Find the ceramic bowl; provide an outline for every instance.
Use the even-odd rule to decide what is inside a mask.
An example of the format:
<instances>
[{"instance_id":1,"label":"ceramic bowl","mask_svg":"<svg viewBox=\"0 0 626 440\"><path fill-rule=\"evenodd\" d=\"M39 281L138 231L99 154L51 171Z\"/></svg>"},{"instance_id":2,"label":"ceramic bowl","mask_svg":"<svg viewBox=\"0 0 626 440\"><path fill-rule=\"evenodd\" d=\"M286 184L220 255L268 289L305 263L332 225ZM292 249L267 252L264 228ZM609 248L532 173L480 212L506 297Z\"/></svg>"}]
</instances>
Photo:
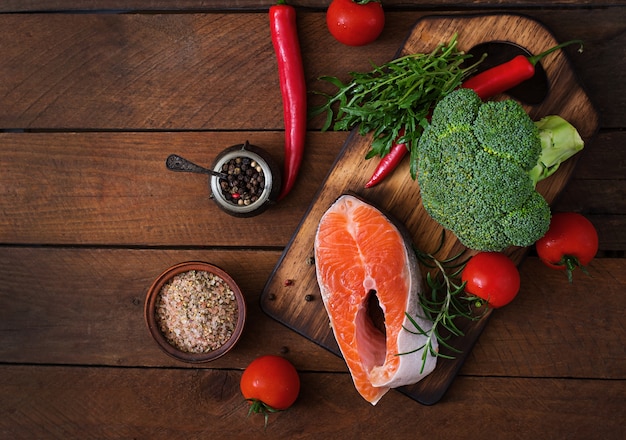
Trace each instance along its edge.
<instances>
[{"instance_id":1,"label":"ceramic bowl","mask_svg":"<svg viewBox=\"0 0 626 440\"><path fill-rule=\"evenodd\" d=\"M239 339L243 330L246 317L246 306L242 292L233 279L224 271L218 267L204 262L186 262L172 266L161 274L150 287L147 294L144 309L145 320L149 331L160 348L167 354L181 361L195 363L212 361L224 355L233 348Z\"/></svg>"}]
</instances>

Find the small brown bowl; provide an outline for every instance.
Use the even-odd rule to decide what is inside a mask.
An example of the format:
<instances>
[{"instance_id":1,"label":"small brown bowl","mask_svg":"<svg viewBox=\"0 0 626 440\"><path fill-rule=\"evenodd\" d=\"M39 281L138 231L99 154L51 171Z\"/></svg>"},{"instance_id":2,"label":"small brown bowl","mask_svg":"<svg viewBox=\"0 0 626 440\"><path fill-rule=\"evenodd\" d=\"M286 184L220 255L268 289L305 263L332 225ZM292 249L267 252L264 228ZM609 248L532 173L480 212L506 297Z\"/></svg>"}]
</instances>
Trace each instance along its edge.
<instances>
[{"instance_id":1,"label":"small brown bowl","mask_svg":"<svg viewBox=\"0 0 626 440\"><path fill-rule=\"evenodd\" d=\"M246 306L242 292L235 282L225 271L209 263L192 261L175 265L166 270L154 281L147 294L144 309L145 322L152 336L162 350L172 357L185 362L198 363L212 361L222 356L232 349L239 339L243 330L246 316ZM207 323L209 318L214 318L217 312L221 317L214 329L218 334L216 338L208 336L200 322ZM202 306L190 301L183 307L175 298L182 296L188 298L192 291L201 295ZM184 319L190 312L197 318L190 323ZM207 312L211 305L215 309L215 313ZM225 295L229 296L232 300L224 302ZM221 298L223 303L217 303ZM167 310L169 314L161 313Z\"/></svg>"}]
</instances>

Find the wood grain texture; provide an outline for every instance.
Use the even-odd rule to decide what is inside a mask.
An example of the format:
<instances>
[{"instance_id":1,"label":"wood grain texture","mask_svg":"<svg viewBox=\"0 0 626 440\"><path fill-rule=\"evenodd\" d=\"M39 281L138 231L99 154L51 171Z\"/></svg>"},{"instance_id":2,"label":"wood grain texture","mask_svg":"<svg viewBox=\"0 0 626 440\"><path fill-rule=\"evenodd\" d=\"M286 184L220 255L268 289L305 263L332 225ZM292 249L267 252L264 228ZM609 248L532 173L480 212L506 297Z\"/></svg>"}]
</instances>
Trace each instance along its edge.
<instances>
[{"instance_id":1,"label":"wood grain texture","mask_svg":"<svg viewBox=\"0 0 626 440\"><path fill-rule=\"evenodd\" d=\"M250 245L249 238L253 237L255 246L286 246L308 208L302 200L311 200L329 171L348 134L343 132L309 134L302 176L290 197L258 218L268 220L261 226L254 221L241 219L234 223L210 201L206 176L168 172L163 163L168 154L177 152L202 165L209 165L222 148L246 139L265 147L277 161L282 161L282 132L96 133L0 133L0 244L99 244L163 246ZM600 249L605 250L624 250L626 246L625 212L626 190L626 164L623 159L626 134L622 132L602 132L582 154L573 177L555 203L555 210L573 210L589 216L600 232ZM228 231L215 235L217 229Z\"/></svg>"},{"instance_id":2,"label":"wood grain texture","mask_svg":"<svg viewBox=\"0 0 626 440\"><path fill-rule=\"evenodd\" d=\"M4 62L0 66L0 92L5 104L0 110L0 127L12 129L53 129L57 130L88 129L228 130L283 129L283 115L276 61L270 37L268 13L208 14L52 14L0 15L0 27L5 30L0 39L0 46L6 50ZM346 68L366 68L370 61L383 62L394 53L416 16L397 16L399 26L373 47L352 51L334 40L325 27L324 14L298 14L298 25L308 87L312 89L319 75L331 73L336 69L329 68L339 59ZM319 51L316 47L328 47L327 51Z\"/></svg>"},{"instance_id":3,"label":"wood grain texture","mask_svg":"<svg viewBox=\"0 0 626 440\"><path fill-rule=\"evenodd\" d=\"M0 242L29 244L36 243L54 244L203 246L209 243L213 246L284 246L307 208L300 200L309 200L316 192L346 137L346 133L310 134L302 168L302 174L292 194L279 205L273 206L257 218L234 220L211 201L207 175L173 172L166 169L165 160L170 153L177 153L198 164L210 167L219 153L229 146L248 141L265 149L282 165L284 136L282 132L230 132L178 133L137 133L1 134L0 177Z\"/></svg>"},{"instance_id":4,"label":"wood grain texture","mask_svg":"<svg viewBox=\"0 0 626 440\"><path fill-rule=\"evenodd\" d=\"M181 11L190 10L194 11L231 10L249 10L268 9L276 2L272 0L166 0L23 0L5 0L0 5L0 12L51 11L155 11ZM470 2L463 0L420 1L417 6L413 6L405 0L385 0L385 10L420 8L436 9L445 8L454 8L461 9L469 7L496 8L511 7L538 7L537 2L532 0L511 1L493 0L478 0ZM613 6L623 4L620 0L604 0L600 2L596 0L558 0L549 3L553 7L569 7L585 5L600 7ZM288 2L297 8L326 9L332 0L295 0Z\"/></svg>"},{"instance_id":5,"label":"wood grain texture","mask_svg":"<svg viewBox=\"0 0 626 440\"><path fill-rule=\"evenodd\" d=\"M334 352L340 354L328 323L326 311L320 305L314 309L292 300L292 295L302 296L306 293L319 296L314 266L303 263L312 255L315 235L320 218L337 197L346 192L354 192L389 213L407 227L416 246L427 251L437 249L442 231L441 227L431 219L421 204L417 183L410 178L407 161L387 180L372 189L364 190L364 184L372 174L376 162L363 159L371 142L371 136L360 136L355 129L351 134L325 183L276 268L264 291L263 308L271 316L305 336ZM536 21L521 16L496 14L492 15L426 17L417 23L410 33L399 54L426 53L458 34L459 50L468 50L477 44L489 41L510 41L525 47L532 53L539 53L558 44L547 29ZM551 87L547 99L537 106L525 106L529 114L535 121L549 114L559 114L576 126L585 141L590 144L598 128L598 115L578 82L565 56L561 53L542 62ZM489 319L489 312L480 320L458 323L465 336L450 339L451 345L463 352L452 359L439 358L435 371L417 384L401 388L404 392L425 404L436 403L443 395ZM538 184L538 189L548 202L552 203L572 174L577 157L563 163L556 174ZM452 234L446 234L446 241L437 257L445 259L457 254L462 247ZM517 264L524 256L524 249L512 248L506 251ZM297 286L285 286L284 279L294 279ZM455 355L443 348L444 354Z\"/></svg>"},{"instance_id":6,"label":"wood grain texture","mask_svg":"<svg viewBox=\"0 0 626 440\"><path fill-rule=\"evenodd\" d=\"M271 46L267 13L118 14L0 14L0 46L5 52L0 68L0 93L4 105L0 107L0 129L47 129L62 130L85 129L231 130L282 129L281 103L275 60ZM561 42L578 37L586 43L582 55L569 48L574 67L602 115L603 127L619 127L626 110L626 69L620 68L620 60L626 59L626 7L586 9L583 21L578 10L532 10L533 16L552 30ZM344 46L333 40L325 27L325 15L321 12L298 11L298 27L309 91L324 89L317 78L322 75L333 75L345 79L350 71L366 71L372 62L380 64L390 59L402 44L412 25L429 12L423 10L388 13L385 31L373 45L357 48ZM310 129L319 129L322 122L318 119L309 122ZM586 23L602 23L596 27Z\"/></svg>"},{"instance_id":7,"label":"wood grain texture","mask_svg":"<svg viewBox=\"0 0 626 440\"><path fill-rule=\"evenodd\" d=\"M380 39L367 47L349 48L336 43L325 29L324 9L330 0L294 0L309 90L320 90L319 75L334 75L346 79L350 70L362 71L392 58L417 20L431 14L495 11L523 12L543 22L560 42L578 37L586 41L583 54L567 49L570 61L601 116L601 131L578 163L570 182L555 202L555 209L580 211L589 217L599 230L602 256L591 264L592 279L577 275L571 286L531 255L520 264L524 292L509 308L496 311L446 395L436 406L422 406L398 392L391 392L374 408L358 396L342 359L267 316L259 305L262 290L349 134L319 133L320 119L310 120L303 172L294 192L276 208L251 221L220 216L207 198L205 176L166 173L163 162L172 149L205 166L223 148L249 137L282 160L283 137L280 97L268 31L267 12L271 0L6 0L0 2L0 46L4 53L0 68L0 373L0 439L61 439L372 438L624 439L626 401L624 307L626 215L624 208L626 81L626 8L623 1L435 1L388 0L387 25ZM236 350L215 363L191 367L169 359L150 339L142 317L142 300L150 283L167 265L198 258L224 266L244 288L251 318ZM248 417L237 386L243 368L253 357L269 353L288 357L299 370L304 387L293 410L271 415L266 431L261 417ZM40 11L72 11L80 13L48 14ZM305 303L296 292L291 300Z\"/></svg>"},{"instance_id":8,"label":"wood grain texture","mask_svg":"<svg viewBox=\"0 0 626 440\"><path fill-rule=\"evenodd\" d=\"M227 129L241 128L241 121L256 121L264 127L269 127L268 120L275 120L274 126L280 125L282 111L274 56L270 39L267 16L263 14L241 14L238 21L228 20L226 14L192 15L138 15L80 14L34 15L21 16L0 15L0 26L7 31L1 46L6 50L0 93L5 101L0 118L0 126L11 128L51 128L64 129L83 128L121 129L139 127L156 129L222 128ZM247 63L240 66L227 34L237 34ZM261 88L274 97L273 101L261 92ZM243 74L248 78L245 82L239 80Z\"/></svg>"},{"instance_id":9,"label":"wood grain texture","mask_svg":"<svg viewBox=\"0 0 626 440\"><path fill-rule=\"evenodd\" d=\"M564 377L587 378L593 377L619 379L626 377L626 326L621 318L626 308L621 293L626 287L626 267L623 260L597 259L589 267L589 277L581 272L574 274L574 281L571 285L567 283L565 273L548 269L537 257L528 257L520 264L521 290L515 300L507 307L494 311L489 322L463 367L460 374L526 377ZM607 287L597 288L600 280L608 280Z\"/></svg>"},{"instance_id":10,"label":"wood grain texture","mask_svg":"<svg viewBox=\"0 0 626 440\"><path fill-rule=\"evenodd\" d=\"M344 438L372 439L393 437L402 438L424 437L464 439L488 438L509 439L543 438L592 439L621 439L626 432L624 425L626 390L607 380L567 380L557 379L460 377L444 402L434 407L417 406L399 393L388 394L376 407L355 399L356 392L348 374L301 373L301 393L294 406L286 412L273 414L265 430L261 415L246 417L248 405L240 396L238 386L241 372L233 370L126 369L122 368L34 367L3 365L0 369L0 391L5 397L0 402L0 435L6 438L86 438L116 438L185 439L218 438L238 439L261 438L305 439ZM315 414L315 423L311 422L310 413Z\"/></svg>"},{"instance_id":11,"label":"wood grain texture","mask_svg":"<svg viewBox=\"0 0 626 440\"><path fill-rule=\"evenodd\" d=\"M143 306L147 290L157 276L169 266L185 261L198 260L213 263L227 271L240 286L245 294L249 315L243 335L235 349L226 356L201 367L212 368L243 368L255 357L265 353L286 354L301 370L346 372L344 361L262 313L260 304L261 292L280 256L280 251L212 249L185 250L165 249L108 249L36 247L1 247L0 255L0 357L5 363L91 365L130 367L157 367L196 368L176 361L163 354L151 339L143 319ZM493 312L489 325L465 363L462 374L509 377L563 377L607 379L626 379L626 327L621 319L624 312L623 292L626 287L626 263L621 259L598 259L589 268L591 278L577 272L574 284L568 285L563 273L550 270L533 257L529 257L521 264L522 290L512 306ZM323 307L319 298L309 303L302 294L294 293L290 301L307 311ZM611 283L599 293L595 287L599 280L610 279ZM602 301L589 300L601 295Z\"/></svg>"},{"instance_id":12,"label":"wood grain texture","mask_svg":"<svg viewBox=\"0 0 626 440\"><path fill-rule=\"evenodd\" d=\"M267 9L276 2L272 0L179 0L175 2L167 0L5 0L0 5L0 12L45 11L146 11L155 10L159 11L212 10L250 10ZM494 7L493 3L486 0L479 0L470 2L463 0L420 1L418 5L413 5L405 0L385 0L385 10L416 8L425 8L434 9L441 8ZM551 2L551 6L567 7L585 5L603 7L623 4L618 0L585 0L581 1L571 0L559 0ZM290 4L298 8L326 9L331 0L291 0ZM537 7L537 0L510 0L498 2L497 7Z\"/></svg>"},{"instance_id":13,"label":"wood grain texture","mask_svg":"<svg viewBox=\"0 0 626 440\"><path fill-rule=\"evenodd\" d=\"M279 256L278 251L212 249L206 250L95 249L2 247L0 253L0 358L3 362L34 364L66 364L144 367L155 366L168 366L180 368L198 367L173 360L162 352L151 338L143 318L143 308L147 290L160 273L172 265L187 261L205 261L219 266L233 277L244 293L248 309L247 323L238 345L228 355L203 366L214 368L243 368L257 356L267 353L282 354L291 351L297 360L296 365L319 370L342 368L342 362L312 343L304 344L301 337L269 319L262 313L258 302L260 291Z\"/></svg>"},{"instance_id":14,"label":"wood grain texture","mask_svg":"<svg viewBox=\"0 0 626 440\"><path fill-rule=\"evenodd\" d=\"M162 246L166 245L203 246L209 241L214 245L248 244L247 237L253 235L256 246L286 246L308 208L300 200L311 200L330 169L348 134L340 132L322 134L311 132L303 166L303 174L292 195L260 217L268 220L261 229L254 221L242 220L234 223L209 200L206 176L168 172L164 166L165 156L176 151L201 164L209 165L220 150L245 138L265 147L278 161L282 161L282 133L251 132L231 133L208 132L203 133L70 133L66 134L16 133L0 133L0 242L7 244L101 244ZM605 250L622 250L626 248L625 211L626 189L625 185L626 165L623 160L626 133L618 132L601 133L582 154L572 178L556 201L555 210L573 210L589 216L600 232L600 249ZM224 227L231 232L214 235L214 230ZM132 210L124 209L131 204Z\"/></svg>"}]
</instances>

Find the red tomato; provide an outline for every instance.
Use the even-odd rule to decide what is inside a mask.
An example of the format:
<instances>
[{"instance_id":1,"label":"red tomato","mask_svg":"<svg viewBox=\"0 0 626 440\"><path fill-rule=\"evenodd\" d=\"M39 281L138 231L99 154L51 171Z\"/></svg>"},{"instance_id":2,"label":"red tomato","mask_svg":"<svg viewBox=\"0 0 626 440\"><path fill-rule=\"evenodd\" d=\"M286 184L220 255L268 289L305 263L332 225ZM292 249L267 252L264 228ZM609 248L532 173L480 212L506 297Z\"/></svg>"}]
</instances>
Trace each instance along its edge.
<instances>
[{"instance_id":1,"label":"red tomato","mask_svg":"<svg viewBox=\"0 0 626 440\"><path fill-rule=\"evenodd\" d=\"M549 267L560 270L567 270L568 279L572 282L572 271L577 267L584 269L596 255L598 248L598 234L592 223L581 214L570 212L566 213L556 213L552 217L548 232L536 242L536 248L539 258Z\"/></svg>"},{"instance_id":2,"label":"red tomato","mask_svg":"<svg viewBox=\"0 0 626 440\"><path fill-rule=\"evenodd\" d=\"M287 409L294 403L298 396L300 388L300 380L296 369L288 360L280 356L266 355L255 359L243 372L240 383L240 388L243 395L251 404L250 412L260 412L264 413Z\"/></svg>"},{"instance_id":3,"label":"red tomato","mask_svg":"<svg viewBox=\"0 0 626 440\"><path fill-rule=\"evenodd\" d=\"M326 18L328 29L335 39L344 44L351 46L362 46L370 43L376 40L382 32L385 22L385 15L380 1L366 0L333 0L327 11Z\"/></svg>"},{"instance_id":4,"label":"red tomato","mask_svg":"<svg viewBox=\"0 0 626 440\"><path fill-rule=\"evenodd\" d=\"M508 304L513 300L519 291L520 285L520 277L519 272L516 266L510 258L504 254L499 252L480 252L470 259L463 270L461 277L463 282L466 282L465 291L468 293L484 300L493 308L498 308Z\"/></svg>"}]
</instances>

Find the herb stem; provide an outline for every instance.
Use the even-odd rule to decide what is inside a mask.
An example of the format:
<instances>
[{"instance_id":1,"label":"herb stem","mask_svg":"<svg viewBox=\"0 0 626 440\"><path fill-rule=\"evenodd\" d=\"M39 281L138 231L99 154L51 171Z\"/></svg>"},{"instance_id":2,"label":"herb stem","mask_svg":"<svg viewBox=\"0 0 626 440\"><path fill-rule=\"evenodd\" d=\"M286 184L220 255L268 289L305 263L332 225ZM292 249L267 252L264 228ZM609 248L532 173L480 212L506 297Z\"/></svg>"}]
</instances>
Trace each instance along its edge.
<instances>
[{"instance_id":1,"label":"herb stem","mask_svg":"<svg viewBox=\"0 0 626 440\"><path fill-rule=\"evenodd\" d=\"M478 319L482 316L473 314L471 304L474 299L464 292L465 283L456 282L468 260L461 258L465 251L446 259L440 259L435 256L441 250L445 236L445 230L442 234L440 245L434 253L428 253L414 248L417 257L421 264L430 269L426 277L426 283L431 292L425 291L420 295L420 304L423 310L424 317L432 322L431 328L427 329L421 328L415 319L407 314L407 317L414 328L405 330L415 334L420 334L426 337L425 344L411 351L399 355L413 353L423 349L422 358L422 372L429 354L435 356L453 360L453 356L441 352L440 348L444 347L453 352L457 353L461 352L450 344L449 339L453 336L460 337L465 335L456 323L457 319L462 318L473 320ZM439 348L434 344L437 340Z\"/></svg>"}]
</instances>

